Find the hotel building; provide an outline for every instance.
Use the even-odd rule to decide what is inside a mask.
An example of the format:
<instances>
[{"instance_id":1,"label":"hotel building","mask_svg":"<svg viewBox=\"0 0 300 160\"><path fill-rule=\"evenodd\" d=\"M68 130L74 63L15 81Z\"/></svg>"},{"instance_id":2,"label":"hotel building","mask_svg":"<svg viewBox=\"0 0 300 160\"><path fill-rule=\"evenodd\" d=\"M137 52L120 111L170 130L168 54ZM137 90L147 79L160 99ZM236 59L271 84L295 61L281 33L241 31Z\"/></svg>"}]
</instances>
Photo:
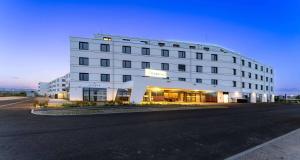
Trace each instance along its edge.
<instances>
[{"instance_id":1,"label":"hotel building","mask_svg":"<svg viewBox=\"0 0 300 160\"><path fill-rule=\"evenodd\" d=\"M261 102L274 102L274 72L272 67L241 55L235 52L219 46L211 45L149 39L107 35L101 34L97 34L92 38L70 37L70 84L68 92L70 101L110 101L114 100L123 101L127 101L133 103L196 103L215 102L219 103L238 102L248 102L252 103Z\"/></svg>"}]
</instances>

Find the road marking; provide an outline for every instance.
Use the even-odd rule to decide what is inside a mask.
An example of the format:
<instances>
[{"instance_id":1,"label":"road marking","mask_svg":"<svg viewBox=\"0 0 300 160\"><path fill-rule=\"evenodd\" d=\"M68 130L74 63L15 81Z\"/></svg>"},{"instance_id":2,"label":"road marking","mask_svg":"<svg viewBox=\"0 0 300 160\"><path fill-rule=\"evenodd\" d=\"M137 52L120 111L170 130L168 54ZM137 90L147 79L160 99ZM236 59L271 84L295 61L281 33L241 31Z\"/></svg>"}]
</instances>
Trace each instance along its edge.
<instances>
[{"instance_id":1,"label":"road marking","mask_svg":"<svg viewBox=\"0 0 300 160\"><path fill-rule=\"evenodd\" d=\"M21 103L25 102L30 101L32 100L30 99L28 100L27 100L16 102L3 105L0 105L0 109L2 107L4 107L12 105Z\"/></svg>"}]
</instances>

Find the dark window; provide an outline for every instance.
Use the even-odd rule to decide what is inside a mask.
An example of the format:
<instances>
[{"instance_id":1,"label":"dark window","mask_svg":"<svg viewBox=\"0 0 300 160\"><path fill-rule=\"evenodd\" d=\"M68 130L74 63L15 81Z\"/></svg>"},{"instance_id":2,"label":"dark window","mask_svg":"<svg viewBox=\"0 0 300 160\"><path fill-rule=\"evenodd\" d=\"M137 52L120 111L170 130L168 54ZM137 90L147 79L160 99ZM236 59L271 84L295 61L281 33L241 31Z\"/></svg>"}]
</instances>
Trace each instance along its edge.
<instances>
[{"instance_id":1,"label":"dark window","mask_svg":"<svg viewBox=\"0 0 300 160\"><path fill-rule=\"evenodd\" d=\"M110 50L110 45L108 44L101 44L100 46L100 50L103 52L109 52Z\"/></svg>"},{"instance_id":2,"label":"dark window","mask_svg":"<svg viewBox=\"0 0 300 160\"><path fill-rule=\"evenodd\" d=\"M211 84L214 85L218 85L218 80L216 79L211 79Z\"/></svg>"},{"instance_id":3,"label":"dark window","mask_svg":"<svg viewBox=\"0 0 300 160\"><path fill-rule=\"evenodd\" d=\"M131 68L131 61L125 60L124 59L122 64L123 68Z\"/></svg>"},{"instance_id":4,"label":"dark window","mask_svg":"<svg viewBox=\"0 0 300 160\"><path fill-rule=\"evenodd\" d=\"M202 79L198 78L196 79L196 83L202 83Z\"/></svg>"},{"instance_id":5,"label":"dark window","mask_svg":"<svg viewBox=\"0 0 300 160\"><path fill-rule=\"evenodd\" d=\"M266 88L267 92L269 89L269 87L267 85Z\"/></svg>"},{"instance_id":6,"label":"dark window","mask_svg":"<svg viewBox=\"0 0 300 160\"><path fill-rule=\"evenodd\" d=\"M185 67L186 68L184 64L178 64L178 71L185 71Z\"/></svg>"},{"instance_id":7,"label":"dark window","mask_svg":"<svg viewBox=\"0 0 300 160\"><path fill-rule=\"evenodd\" d=\"M236 75L237 74L237 70L235 69L233 69L233 75Z\"/></svg>"},{"instance_id":8,"label":"dark window","mask_svg":"<svg viewBox=\"0 0 300 160\"><path fill-rule=\"evenodd\" d=\"M243 67L245 64L245 60L241 60Z\"/></svg>"},{"instance_id":9,"label":"dark window","mask_svg":"<svg viewBox=\"0 0 300 160\"><path fill-rule=\"evenodd\" d=\"M79 65L89 65L89 58L85 57L79 57Z\"/></svg>"},{"instance_id":10,"label":"dark window","mask_svg":"<svg viewBox=\"0 0 300 160\"><path fill-rule=\"evenodd\" d=\"M218 73L218 68L216 67L211 67L211 73L216 73L214 74Z\"/></svg>"},{"instance_id":11,"label":"dark window","mask_svg":"<svg viewBox=\"0 0 300 160\"><path fill-rule=\"evenodd\" d=\"M270 73L273 74L273 69L270 69Z\"/></svg>"},{"instance_id":12,"label":"dark window","mask_svg":"<svg viewBox=\"0 0 300 160\"><path fill-rule=\"evenodd\" d=\"M142 55L150 55L150 48L142 48L141 53L142 51Z\"/></svg>"},{"instance_id":13,"label":"dark window","mask_svg":"<svg viewBox=\"0 0 300 160\"><path fill-rule=\"evenodd\" d=\"M273 83L273 78L270 78L270 82Z\"/></svg>"},{"instance_id":14,"label":"dark window","mask_svg":"<svg viewBox=\"0 0 300 160\"><path fill-rule=\"evenodd\" d=\"M258 69L258 65L256 63L255 65L255 69Z\"/></svg>"},{"instance_id":15,"label":"dark window","mask_svg":"<svg viewBox=\"0 0 300 160\"><path fill-rule=\"evenodd\" d=\"M202 60L203 58L203 53L196 53L196 59L198 59Z\"/></svg>"},{"instance_id":16,"label":"dark window","mask_svg":"<svg viewBox=\"0 0 300 160\"><path fill-rule=\"evenodd\" d=\"M101 66L104 67L109 67L110 65L110 60L108 59L101 59L100 62Z\"/></svg>"},{"instance_id":17,"label":"dark window","mask_svg":"<svg viewBox=\"0 0 300 160\"><path fill-rule=\"evenodd\" d=\"M131 46L122 46L122 53L131 54Z\"/></svg>"},{"instance_id":18,"label":"dark window","mask_svg":"<svg viewBox=\"0 0 300 160\"><path fill-rule=\"evenodd\" d=\"M261 81L263 81L263 76L261 76Z\"/></svg>"},{"instance_id":19,"label":"dark window","mask_svg":"<svg viewBox=\"0 0 300 160\"><path fill-rule=\"evenodd\" d=\"M150 62L141 62L141 68L143 69L150 68Z\"/></svg>"},{"instance_id":20,"label":"dark window","mask_svg":"<svg viewBox=\"0 0 300 160\"><path fill-rule=\"evenodd\" d=\"M269 79L270 78L266 77L266 81L267 83Z\"/></svg>"},{"instance_id":21,"label":"dark window","mask_svg":"<svg viewBox=\"0 0 300 160\"><path fill-rule=\"evenodd\" d=\"M89 48L89 43L87 42L79 42L79 50L88 50Z\"/></svg>"},{"instance_id":22,"label":"dark window","mask_svg":"<svg viewBox=\"0 0 300 160\"><path fill-rule=\"evenodd\" d=\"M256 73L255 75L255 79L258 79L258 75Z\"/></svg>"},{"instance_id":23,"label":"dark window","mask_svg":"<svg viewBox=\"0 0 300 160\"><path fill-rule=\"evenodd\" d=\"M267 67L266 70L267 74L269 70Z\"/></svg>"},{"instance_id":24,"label":"dark window","mask_svg":"<svg viewBox=\"0 0 300 160\"><path fill-rule=\"evenodd\" d=\"M110 75L108 74L101 74L101 81L104 82L109 82L110 80Z\"/></svg>"},{"instance_id":25,"label":"dark window","mask_svg":"<svg viewBox=\"0 0 300 160\"><path fill-rule=\"evenodd\" d=\"M250 77L251 79L252 75L249 71L248 76L249 79Z\"/></svg>"},{"instance_id":26,"label":"dark window","mask_svg":"<svg viewBox=\"0 0 300 160\"><path fill-rule=\"evenodd\" d=\"M131 75L123 75L123 82L131 81Z\"/></svg>"},{"instance_id":27,"label":"dark window","mask_svg":"<svg viewBox=\"0 0 300 160\"><path fill-rule=\"evenodd\" d=\"M242 82L242 88L245 88L245 82Z\"/></svg>"},{"instance_id":28,"label":"dark window","mask_svg":"<svg viewBox=\"0 0 300 160\"><path fill-rule=\"evenodd\" d=\"M252 65L251 62L248 62L248 66L250 69Z\"/></svg>"},{"instance_id":29,"label":"dark window","mask_svg":"<svg viewBox=\"0 0 300 160\"><path fill-rule=\"evenodd\" d=\"M189 46L190 49L196 49L196 46Z\"/></svg>"},{"instance_id":30,"label":"dark window","mask_svg":"<svg viewBox=\"0 0 300 160\"><path fill-rule=\"evenodd\" d=\"M250 82L248 85L249 89L253 88L252 87L252 84Z\"/></svg>"},{"instance_id":31,"label":"dark window","mask_svg":"<svg viewBox=\"0 0 300 160\"><path fill-rule=\"evenodd\" d=\"M196 66L196 72L201 72L202 74L203 70L203 66Z\"/></svg>"},{"instance_id":32,"label":"dark window","mask_svg":"<svg viewBox=\"0 0 300 160\"><path fill-rule=\"evenodd\" d=\"M89 74L87 73L79 73L79 80L82 81L89 81Z\"/></svg>"},{"instance_id":33,"label":"dark window","mask_svg":"<svg viewBox=\"0 0 300 160\"><path fill-rule=\"evenodd\" d=\"M186 54L185 51L178 51L178 58L186 58Z\"/></svg>"},{"instance_id":34,"label":"dark window","mask_svg":"<svg viewBox=\"0 0 300 160\"><path fill-rule=\"evenodd\" d=\"M233 57L233 63L236 63L236 57Z\"/></svg>"},{"instance_id":35,"label":"dark window","mask_svg":"<svg viewBox=\"0 0 300 160\"><path fill-rule=\"evenodd\" d=\"M181 81L186 81L186 78L183 78L179 77L178 80Z\"/></svg>"},{"instance_id":36,"label":"dark window","mask_svg":"<svg viewBox=\"0 0 300 160\"><path fill-rule=\"evenodd\" d=\"M167 63L161 63L161 69L164 70L169 70L169 64Z\"/></svg>"},{"instance_id":37,"label":"dark window","mask_svg":"<svg viewBox=\"0 0 300 160\"><path fill-rule=\"evenodd\" d=\"M261 85L261 90L263 90L263 85Z\"/></svg>"},{"instance_id":38,"label":"dark window","mask_svg":"<svg viewBox=\"0 0 300 160\"><path fill-rule=\"evenodd\" d=\"M218 55L216 54L211 54L211 61L218 61Z\"/></svg>"},{"instance_id":39,"label":"dark window","mask_svg":"<svg viewBox=\"0 0 300 160\"><path fill-rule=\"evenodd\" d=\"M271 85L271 90L273 93L273 87Z\"/></svg>"},{"instance_id":40,"label":"dark window","mask_svg":"<svg viewBox=\"0 0 300 160\"><path fill-rule=\"evenodd\" d=\"M255 88L257 91L258 87L258 84L255 84Z\"/></svg>"},{"instance_id":41,"label":"dark window","mask_svg":"<svg viewBox=\"0 0 300 160\"><path fill-rule=\"evenodd\" d=\"M237 82L235 81L233 81L233 87L237 87Z\"/></svg>"},{"instance_id":42,"label":"dark window","mask_svg":"<svg viewBox=\"0 0 300 160\"><path fill-rule=\"evenodd\" d=\"M165 43L158 43L158 44L160 47L165 46Z\"/></svg>"},{"instance_id":43,"label":"dark window","mask_svg":"<svg viewBox=\"0 0 300 160\"><path fill-rule=\"evenodd\" d=\"M178 44L173 44L173 47L180 47L180 45Z\"/></svg>"},{"instance_id":44,"label":"dark window","mask_svg":"<svg viewBox=\"0 0 300 160\"><path fill-rule=\"evenodd\" d=\"M161 51L161 56L165 57L169 57L169 50L163 49Z\"/></svg>"},{"instance_id":45,"label":"dark window","mask_svg":"<svg viewBox=\"0 0 300 160\"><path fill-rule=\"evenodd\" d=\"M241 71L242 75L242 77L245 77L245 71Z\"/></svg>"},{"instance_id":46,"label":"dark window","mask_svg":"<svg viewBox=\"0 0 300 160\"><path fill-rule=\"evenodd\" d=\"M263 66L261 66L261 71L263 71Z\"/></svg>"},{"instance_id":47,"label":"dark window","mask_svg":"<svg viewBox=\"0 0 300 160\"><path fill-rule=\"evenodd\" d=\"M211 49L208 47L203 47L203 50L208 51Z\"/></svg>"}]
</instances>

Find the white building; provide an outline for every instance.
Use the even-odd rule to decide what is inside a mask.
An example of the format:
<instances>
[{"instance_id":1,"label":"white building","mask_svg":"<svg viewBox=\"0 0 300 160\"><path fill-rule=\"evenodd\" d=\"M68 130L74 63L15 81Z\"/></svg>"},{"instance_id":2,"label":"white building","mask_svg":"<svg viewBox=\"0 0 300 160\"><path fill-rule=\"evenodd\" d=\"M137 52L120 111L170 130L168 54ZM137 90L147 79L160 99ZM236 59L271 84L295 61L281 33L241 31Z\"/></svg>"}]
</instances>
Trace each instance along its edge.
<instances>
[{"instance_id":1,"label":"white building","mask_svg":"<svg viewBox=\"0 0 300 160\"><path fill-rule=\"evenodd\" d=\"M40 82L38 87L38 91L39 95L45 96L49 96L53 98L64 99L65 99L69 98L69 94L68 96L69 90L70 75L69 73L65 75L55 79L49 82Z\"/></svg>"},{"instance_id":2,"label":"white building","mask_svg":"<svg viewBox=\"0 0 300 160\"><path fill-rule=\"evenodd\" d=\"M221 103L245 101L253 103L260 102L274 102L274 82L273 68L256 61L224 48L214 45L196 44L190 43L147 39L98 34L93 38L70 37L70 101L105 101L116 100L129 101L133 103L190 103L217 102Z\"/></svg>"}]
</instances>

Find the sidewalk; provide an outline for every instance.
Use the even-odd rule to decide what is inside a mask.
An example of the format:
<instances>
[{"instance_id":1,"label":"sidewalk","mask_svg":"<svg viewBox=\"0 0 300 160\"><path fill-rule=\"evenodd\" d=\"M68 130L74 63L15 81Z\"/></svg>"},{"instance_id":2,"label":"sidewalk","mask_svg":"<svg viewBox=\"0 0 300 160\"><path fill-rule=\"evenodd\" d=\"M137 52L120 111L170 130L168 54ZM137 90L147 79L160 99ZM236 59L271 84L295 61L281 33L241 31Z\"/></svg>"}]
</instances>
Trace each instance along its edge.
<instances>
[{"instance_id":1,"label":"sidewalk","mask_svg":"<svg viewBox=\"0 0 300 160\"><path fill-rule=\"evenodd\" d=\"M179 106L173 107L164 107L158 106L160 107L140 106L105 106L101 107L82 107L66 108L62 108L54 109L56 108L46 109L32 109L31 112L32 114L41 115L57 116L72 115L86 115L103 114L107 114L126 113L149 112L164 111L188 110L205 109L207 109L228 108L224 106L206 106L188 107L184 106L180 107Z\"/></svg>"},{"instance_id":2,"label":"sidewalk","mask_svg":"<svg viewBox=\"0 0 300 160\"><path fill-rule=\"evenodd\" d=\"M280 137L274 139L268 142L262 144L250 149L233 156L226 159L224 160L299 160L300 158L300 129L298 129L291 132Z\"/></svg>"}]
</instances>

